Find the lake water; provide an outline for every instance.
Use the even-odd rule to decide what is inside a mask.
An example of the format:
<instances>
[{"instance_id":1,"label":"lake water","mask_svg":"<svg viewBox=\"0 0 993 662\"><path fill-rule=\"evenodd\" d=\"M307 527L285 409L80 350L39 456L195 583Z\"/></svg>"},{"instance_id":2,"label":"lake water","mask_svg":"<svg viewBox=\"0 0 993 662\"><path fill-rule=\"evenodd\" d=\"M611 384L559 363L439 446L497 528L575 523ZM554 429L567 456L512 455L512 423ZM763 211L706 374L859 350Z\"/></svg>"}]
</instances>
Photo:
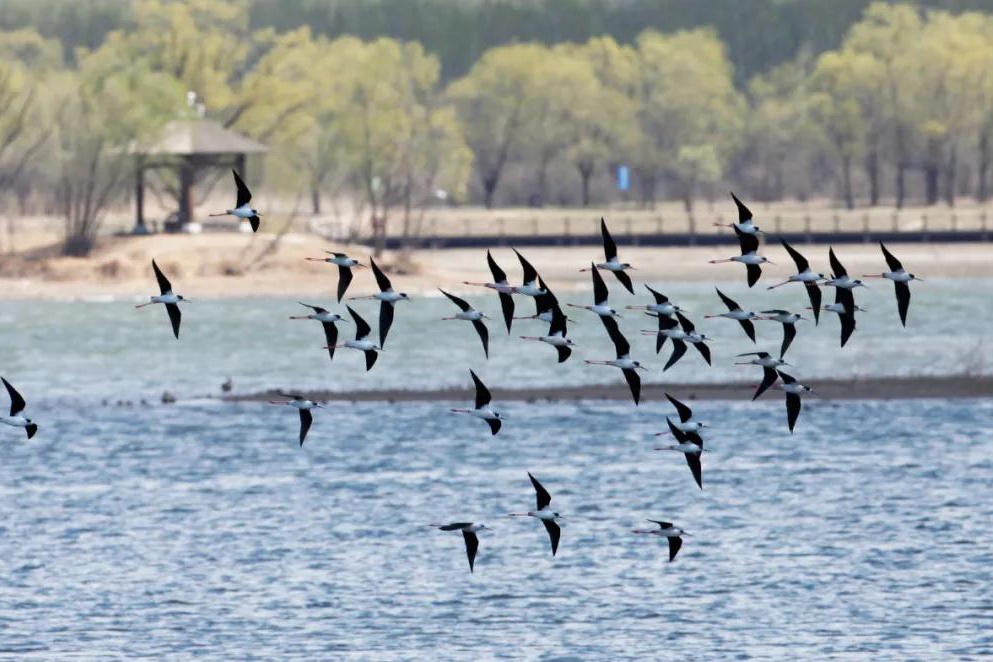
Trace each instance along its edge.
<instances>
[{"instance_id":1,"label":"lake water","mask_svg":"<svg viewBox=\"0 0 993 662\"><path fill-rule=\"evenodd\" d=\"M443 299L421 300L401 309L381 362L366 375L358 353L347 351L328 364L318 324L285 320L300 308L288 299L203 301L186 306L182 341L173 341L163 310L134 311L128 303L0 303L1 371L21 389L42 429L31 443L17 430L0 425L0 651L17 660L165 656L175 659L639 659L944 659L993 654L993 450L993 399L808 403L790 436L780 396L753 403L695 402L696 414L714 425L704 463L704 492L697 489L681 456L652 451L670 408L653 401L635 409L629 402L507 403L505 429L494 438L483 423L447 413L451 403L333 404L318 413L305 447L296 446L297 414L288 408L190 399L173 406L114 406L117 399L155 399L165 389L187 397L212 393L229 374L241 392L279 386L336 388L439 387L466 383L468 367L479 368L492 384L568 384L611 380L616 374L571 360L561 371L551 349L495 336L488 365L468 324L435 320L453 310ZM858 299L868 309L850 346L838 352L836 319L802 331L789 356L810 377L988 371L983 350L991 324L991 281L933 281L915 287L910 330L900 328L890 287L875 287ZM717 336L713 371L691 353L668 374L681 381L742 378L726 363L752 345L731 320L711 320L698 326ZM565 518L559 555L553 559L541 524L504 515L534 506L528 470L542 481ZM672 520L690 532L675 563L667 563L666 542L629 533L647 518ZM474 575L469 574L461 535L431 530L425 524L464 520L485 522ZM574 310L582 357L609 357L610 347L596 319ZM697 317L721 308L708 286L683 284L668 289ZM729 284L728 295L762 308L803 303L803 291L744 292ZM781 329L771 322L760 339L777 348ZM479 299L497 315L496 297ZM659 360L651 359L654 381L661 377ZM649 358L651 338L636 347ZM633 315L624 328L642 328Z\"/></svg>"}]
</instances>

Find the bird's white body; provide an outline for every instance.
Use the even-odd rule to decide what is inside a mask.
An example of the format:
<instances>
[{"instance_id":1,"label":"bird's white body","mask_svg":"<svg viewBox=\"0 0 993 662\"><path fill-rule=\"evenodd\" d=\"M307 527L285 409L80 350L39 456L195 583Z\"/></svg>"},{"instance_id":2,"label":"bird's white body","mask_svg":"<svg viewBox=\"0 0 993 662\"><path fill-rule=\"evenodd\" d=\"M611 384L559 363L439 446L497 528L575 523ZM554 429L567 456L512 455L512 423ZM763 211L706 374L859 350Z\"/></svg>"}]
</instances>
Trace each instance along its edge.
<instances>
[{"instance_id":1,"label":"bird's white body","mask_svg":"<svg viewBox=\"0 0 993 662\"><path fill-rule=\"evenodd\" d=\"M776 368L784 365L788 365L787 361L769 356L767 357L759 357L753 358L746 362L738 362L743 365L746 364L755 365L763 367Z\"/></svg>"},{"instance_id":2,"label":"bird's white body","mask_svg":"<svg viewBox=\"0 0 993 662\"><path fill-rule=\"evenodd\" d=\"M257 211L251 208L249 204L246 204L239 207L227 211L228 214L241 219L249 219L257 215Z\"/></svg>"},{"instance_id":3,"label":"bird's white body","mask_svg":"<svg viewBox=\"0 0 993 662\"><path fill-rule=\"evenodd\" d=\"M18 415L12 416L0 415L0 423L3 423L9 426L24 428L31 424L31 421L25 417Z\"/></svg>"},{"instance_id":4,"label":"bird's white body","mask_svg":"<svg viewBox=\"0 0 993 662\"><path fill-rule=\"evenodd\" d=\"M342 267L350 267L361 266L358 260L354 258L346 256L330 256L324 259L324 261L331 264Z\"/></svg>"},{"instance_id":5,"label":"bird's white body","mask_svg":"<svg viewBox=\"0 0 993 662\"><path fill-rule=\"evenodd\" d=\"M484 315L482 312L474 309L472 309L465 311L461 311L455 314L454 318L456 319L474 322L483 319Z\"/></svg>"},{"instance_id":6,"label":"bird's white body","mask_svg":"<svg viewBox=\"0 0 993 662\"><path fill-rule=\"evenodd\" d=\"M389 290L387 291L381 291L373 295L373 298L380 300L380 301L392 304L402 300L408 300L408 295Z\"/></svg>"},{"instance_id":7,"label":"bird's white body","mask_svg":"<svg viewBox=\"0 0 993 662\"><path fill-rule=\"evenodd\" d=\"M469 410L468 413L472 416L485 420L497 420L502 417L489 406L485 406L479 409Z\"/></svg>"},{"instance_id":8,"label":"bird's white body","mask_svg":"<svg viewBox=\"0 0 993 662\"><path fill-rule=\"evenodd\" d=\"M885 272L881 274L883 277L898 283L907 283L913 280L916 280L916 277L902 269L894 272Z\"/></svg>"},{"instance_id":9,"label":"bird's white body","mask_svg":"<svg viewBox=\"0 0 993 662\"><path fill-rule=\"evenodd\" d=\"M600 269L613 272L621 272L632 267L628 264L621 264L615 255L615 257L603 263L596 263L595 266Z\"/></svg>"},{"instance_id":10,"label":"bird's white body","mask_svg":"<svg viewBox=\"0 0 993 662\"><path fill-rule=\"evenodd\" d=\"M558 516L551 508L550 506L546 506L539 511L529 511L527 515L543 521L555 521Z\"/></svg>"},{"instance_id":11,"label":"bird's white body","mask_svg":"<svg viewBox=\"0 0 993 662\"><path fill-rule=\"evenodd\" d=\"M698 421L691 420L684 422L671 421L671 419L668 419L676 428L683 432L701 433L704 428L707 427L705 423ZM695 447L695 445L691 444L690 445Z\"/></svg>"},{"instance_id":12,"label":"bird's white body","mask_svg":"<svg viewBox=\"0 0 993 662\"><path fill-rule=\"evenodd\" d=\"M684 340L689 343L697 344L713 340L704 334L700 333L694 331L694 332L688 334L684 334Z\"/></svg>"},{"instance_id":13,"label":"bird's white body","mask_svg":"<svg viewBox=\"0 0 993 662\"><path fill-rule=\"evenodd\" d=\"M759 265L767 263L768 261L766 257L757 255L754 251L745 254L731 257L729 260L748 265Z\"/></svg>"},{"instance_id":14,"label":"bird's white body","mask_svg":"<svg viewBox=\"0 0 993 662\"><path fill-rule=\"evenodd\" d=\"M804 394L810 391L810 388L798 382L792 383L779 383L775 387L787 393L798 395Z\"/></svg>"},{"instance_id":15,"label":"bird's white body","mask_svg":"<svg viewBox=\"0 0 993 662\"><path fill-rule=\"evenodd\" d=\"M617 310L610 308L606 303L601 303L596 305L585 307L589 310L602 317L613 317L618 316Z\"/></svg>"},{"instance_id":16,"label":"bird's white body","mask_svg":"<svg viewBox=\"0 0 993 662\"><path fill-rule=\"evenodd\" d=\"M802 318L800 314L796 313L778 313L773 315L760 317L762 319L778 322L784 324L794 324Z\"/></svg>"},{"instance_id":17,"label":"bird's white body","mask_svg":"<svg viewBox=\"0 0 993 662\"><path fill-rule=\"evenodd\" d=\"M748 311L739 310L737 310L719 314L716 317L723 317L738 321L750 320L757 317L756 313ZM716 316L706 316L709 317L714 317Z\"/></svg>"},{"instance_id":18,"label":"bird's white body","mask_svg":"<svg viewBox=\"0 0 993 662\"><path fill-rule=\"evenodd\" d=\"M833 303L822 306L823 310L835 313L841 315L849 313L843 303ZM864 309L856 305L854 312L864 312Z\"/></svg>"},{"instance_id":19,"label":"bird's white body","mask_svg":"<svg viewBox=\"0 0 993 662\"><path fill-rule=\"evenodd\" d=\"M655 331L647 332L650 334L660 334L670 339L679 340L687 340L688 338L687 334L679 328L673 328L671 329L663 329L656 332Z\"/></svg>"},{"instance_id":20,"label":"bird's white body","mask_svg":"<svg viewBox=\"0 0 993 662\"><path fill-rule=\"evenodd\" d=\"M845 276L829 279L824 282L823 285L844 289L854 289L858 287L866 287L860 280L850 278L849 276L845 275Z\"/></svg>"},{"instance_id":21,"label":"bird's white body","mask_svg":"<svg viewBox=\"0 0 993 662\"><path fill-rule=\"evenodd\" d=\"M179 296L170 292L165 294L152 296L150 298L150 303L173 304L178 304L181 300Z\"/></svg>"},{"instance_id":22,"label":"bird's white body","mask_svg":"<svg viewBox=\"0 0 993 662\"><path fill-rule=\"evenodd\" d=\"M818 273L813 272L809 267L802 272L792 275L788 278L788 282L815 283L823 278L823 275Z\"/></svg>"},{"instance_id":23,"label":"bird's white body","mask_svg":"<svg viewBox=\"0 0 993 662\"><path fill-rule=\"evenodd\" d=\"M536 316L536 319L546 323L551 324L553 316L552 310L546 310Z\"/></svg>"},{"instance_id":24,"label":"bird's white body","mask_svg":"<svg viewBox=\"0 0 993 662\"><path fill-rule=\"evenodd\" d=\"M520 286L512 288L512 292L521 295L535 297L545 295L547 291L531 283L528 283Z\"/></svg>"},{"instance_id":25,"label":"bird's white body","mask_svg":"<svg viewBox=\"0 0 993 662\"><path fill-rule=\"evenodd\" d=\"M292 400L286 403L287 405L300 410L308 410L322 406L311 400L304 399L302 400Z\"/></svg>"},{"instance_id":26,"label":"bird's white body","mask_svg":"<svg viewBox=\"0 0 993 662\"><path fill-rule=\"evenodd\" d=\"M704 451L701 447L689 442L682 442L666 448L667 450L680 451L678 452L693 454L700 454Z\"/></svg>"},{"instance_id":27,"label":"bird's white body","mask_svg":"<svg viewBox=\"0 0 993 662\"><path fill-rule=\"evenodd\" d=\"M336 313L332 313L328 311L324 311L326 312L307 314L306 319L318 321L322 323L333 323L345 321L341 316Z\"/></svg>"},{"instance_id":28,"label":"bird's white body","mask_svg":"<svg viewBox=\"0 0 993 662\"><path fill-rule=\"evenodd\" d=\"M673 526L666 528L659 528L647 530L636 530L633 532L637 533L651 535L655 535L668 538L673 537L679 537L683 535L688 535L685 531L678 527Z\"/></svg>"},{"instance_id":29,"label":"bird's white body","mask_svg":"<svg viewBox=\"0 0 993 662\"><path fill-rule=\"evenodd\" d=\"M760 228L754 224L752 220L735 223L730 224L743 233L753 235L762 233L761 232Z\"/></svg>"},{"instance_id":30,"label":"bird's white body","mask_svg":"<svg viewBox=\"0 0 993 662\"><path fill-rule=\"evenodd\" d=\"M549 336L542 336L537 339L543 342L557 347L564 346L569 346L573 344L572 341L561 334L557 334Z\"/></svg>"},{"instance_id":31,"label":"bird's white body","mask_svg":"<svg viewBox=\"0 0 993 662\"><path fill-rule=\"evenodd\" d=\"M365 352L375 350L380 350L381 348L372 341L363 339L364 340L346 340L344 344L345 347Z\"/></svg>"},{"instance_id":32,"label":"bird's white body","mask_svg":"<svg viewBox=\"0 0 993 662\"><path fill-rule=\"evenodd\" d=\"M662 303L664 304L653 303L645 306L645 310L656 313L663 316L670 317L682 309L679 307L671 303Z\"/></svg>"}]
</instances>

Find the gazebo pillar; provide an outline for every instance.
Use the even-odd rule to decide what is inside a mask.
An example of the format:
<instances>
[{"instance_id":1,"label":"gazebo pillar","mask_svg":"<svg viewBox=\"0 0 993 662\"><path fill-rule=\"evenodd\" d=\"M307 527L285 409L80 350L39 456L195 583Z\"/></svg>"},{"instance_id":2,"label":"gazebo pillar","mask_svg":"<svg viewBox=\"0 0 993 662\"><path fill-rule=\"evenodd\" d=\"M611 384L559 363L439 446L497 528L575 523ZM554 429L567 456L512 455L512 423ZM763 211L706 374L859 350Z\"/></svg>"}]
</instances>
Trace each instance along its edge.
<instances>
[{"instance_id":1,"label":"gazebo pillar","mask_svg":"<svg viewBox=\"0 0 993 662\"><path fill-rule=\"evenodd\" d=\"M180 227L184 227L192 221L193 215L193 203L192 199L194 178L194 165L191 157L187 157L182 160L179 170L179 186L180 186L178 218Z\"/></svg>"},{"instance_id":2,"label":"gazebo pillar","mask_svg":"<svg viewBox=\"0 0 993 662\"><path fill-rule=\"evenodd\" d=\"M143 204L144 198L144 161L139 155L135 162L135 202L136 210L135 225L132 232L134 234L148 234L148 230L145 224Z\"/></svg>"}]
</instances>

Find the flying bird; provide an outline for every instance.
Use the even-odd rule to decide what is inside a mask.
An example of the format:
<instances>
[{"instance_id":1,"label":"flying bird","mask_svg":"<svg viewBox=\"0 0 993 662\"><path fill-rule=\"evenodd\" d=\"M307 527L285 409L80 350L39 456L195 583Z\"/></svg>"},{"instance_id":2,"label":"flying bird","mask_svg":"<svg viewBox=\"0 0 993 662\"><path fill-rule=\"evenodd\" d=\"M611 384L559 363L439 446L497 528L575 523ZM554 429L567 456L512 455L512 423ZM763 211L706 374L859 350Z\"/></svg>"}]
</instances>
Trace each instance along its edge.
<instances>
[{"instance_id":1,"label":"flying bird","mask_svg":"<svg viewBox=\"0 0 993 662\"><path fill-rule=\"evenodd\" d=\"M253 232L257 232L262 214L257 210L251 207L250 203L252 198L250 190L236 171L232 169L232 172L237 190L236 201L235 205L233 209L229 209L222 213L208 214L212 217L225 216L230 215L243 220L248 220L252 228Z\"/></svg>"},{"instance_id":2,"label":"flying bird","mask_svg":"<svg viewBox=\"0 0 993 662\"><path fill-rule=\"evenodd\" d=\"M546 529L550 539L552 554L556 555L560 537L560 528L555 520L562 518L559 513L553 511L550 506L551 495L535 478L529 471L528 475L535 490L537 509L526 513L510 513L511 517L533 517L540 520Z\"/></svg>"},{"instance_id":3,"label":"flying bird","mask_svg":"<svg viewBox=\"0 0 993 662\"><path fill-rule=\"evenodd\" d=\"M739 354L738 357L742 357L751 356L756 357L747 361L741 362L736 362L735 365L755 365L763 368L763 379L753 396L752 401L756 399L770 387L775 383L779 375L777 368L784 365L789 365L786 361L781 358L778 359L773 357L767 352L762 351Z\"/></svg>"},{"instance_id":4,"label":"flying bird","mask_svg":"<svg viewBox=\"0 0 993 662\"><path fill-rule=\"evenodd\" d=\"M741 202L733 192L729 192L737 208L738 216L738 222L726 224L715 222L713 226L720 227L731 227L741 232L748 234L762 234L760 228L754 225L753 216L752 212Z\"/></svg>"},{"instance_id":5,"label":"flying bird","mask_svg":"<svg viewBox=\"0 0 993 662\"><path fill-rule=\"evenodd\" d=\"M136 310L146 306L159 303L164 304L167 311L175 338L178 340L181 321L181 312L178 305L179 302L189 302L182 295L178 295L173 293L171 284L159 268L153 258L152 263L153 268L160 290L160 295L150 297L150 301L144 304L136 305Z\"/></svg>"},{"instance_id":6,"label":"flying bird","mask_svg":"<svg viewBox=\"0 0 993 662\"><path fill-rule=\"evenodd\" d=\"M340 303L353 279L352 269L365 267L356 259L348 256L344 253L325 251L330 256L325 258L315 257L307 257L306 260L323 262L336 265L339 271L339 278L337 292L337 301Z\"/></svg>"},{"instance_id":7,"label":"flying bird","mask_svg":"<svg viewBox=\"0 0 993 662\"><path fill-rule=\"evenodd\" d=\"M635 529L631 531L636 534L649 535L656 535L667 539L669 548L669 562L672 562L678 553L682 545L682 540L681 536L686 536L690 535L680 528L675 526L670 522L660 521L648 519L647 521L658 525L660 529L642 530Z\"/></svg>"},{"instance_id":8,"label":"flying bird","mask_svg":"<svg viewBox=\"0 0 993 662\"><path fill-rule=\"evenodd\" d=\"M777 385L777 388L784 391L786 395L786 403L789 429L792 434L802 406L801 395L809 394L816 395L812 388L797 382L795 378L779 370L779 376L783 383Z\"/></svg>"},{"instance_id":9,"label":"flying bird","mask_svg":"<svg viewBox=\"0 0 993 662\"><path fill-rule=\"evenodd\" d=\"M750 311L745 311L733 300L728 297L717 288L715 288L717 293L730 312L713 315L704 315L705 319L717 317L723 317L738 321L747 336L751 339L753 343L756 342L754 326L751 320L756 319L759 315Z\"/></svg>"},{"instance_id":10,"label":"flying bird","mask_svg":"<svg viewBox=\"0 0 993 662\"><path fill-rule=\"evenodd\" d=\"M545 290L545 294L540 295L533 297L535 304L536 311L534 315L519 317L514 317L515 320L521 319L538 320L550 325L553 315L553 310L559 307L559 303L557 298L539 276L539 287ZM570 318L566 317L567 322L574 323Z\"/></svg>"},{"instance_id":11,"label":"flying bird","mask_svg":"<svg viewBox=\"0 0 993 662\"><path fill-rule=\"evenodd\" d=\"M761 311L761 315L755 319L779 322L783 325L783 339L780 352L780 357L782 358L790 346L796 335L796 323L801 320L807 320L799 314L780 309Z\"/></svg>"},{"instance_id":12,"label":"flying bird","mask_svg":"<svg viewBox=\"0 0 993 662\"><path fill-rule=\"evenodd\" d=\"M298 394L291 394L279 393L279 395L285 398L290 398L290 401L270 401L270 404L290 406L298 410L300 419L299 444L302 448L302 446L310 428L313 420L311 410L315 408L324 408L324 405Z\"/></svg>"},{"instance_id":13,"label":"flying bird","mask_svg":"<svg viewBox=\"0 0 993 662\"><path fill-rule=\"evenodd\" d=\"M299 316L289 316L293 320L307 319L321 322L324 331L330 359L333 359L334 351L338 336L338 331L336 323L346 321L343 317L336 313L332 313L324 308L301 302L297 302L303 306L312 309L314 312L310 314Z\"/></svg>"},{"instance_id":14,"label":"flying bird","mask_svg":"<svg viewBox=\"0 0 993 662\"><path fill-rule=\"evenodd\" d=\"M493 277L493 282L489 283L484 283L465 281L462 284L481 286L494 290L498 293L505 322L509 334L511 329L515 305L512 296L514 289L509 283L505 272L496 263L489 250L487 252L487 262Z\"/></svg>"},{"instance_id":15,"label":"flying bird","mask_svg":"<svg viewBox=\"0 0 993 662\"><path fill-rule=\"evenodd\" d=\"M409 301L409 297L406 293L394 291L389 278L385 275L371 257L370 262L380 292L373 295L358 297L352 297L353 300L364 299L376 299L380 301L379 327L379 344L381 349L385 344L385 340L394 320L394 305L399 301Z\"/></svg>"},{"instance_id":16,"label":"flying bird","mask_svg":"<svg viewBox=\"0 0 993 662\"><path fill-rule=\"evenodd\" d=\"M822 285L830 286L842 289L852 290L858 287L866 287L864 283L860 280L850 278L845 268L835 255L833 248L829 248L829 259L832 271L831 278L826 280Z\"/></svg>"},{"instance_id":17,"label":"flying bird","mask_svg":"<svg viewBox=\"0 0 993 662\"><path fill-rule=\"evenodd\" d=\"M514 251L518 258L522 267L523 273L523 284L512 288L514 293L526 296L536 297L546 293L546 290L539 286L538 281L538 274L535 268L514 248Z\"/></svg>"},{"instance_id":18,"label":"flying bird","mask_svg":"<svg viewBox=\"0 0 993 662\"><path fill-rule=\"evenodd\" d=\"M711 427L703 422L694 420L693 417L692 409L666 392L666 397L675 408L680 419L678 423L674 423L667 417L667 421L671 423L682 432L687 432L700 433L704 427ZM671 432L665 432L659 433L655 436L660 436Z\"/></svg>"},{"instance_id":19,"label":"flying bird","mask_svg":"<svg viewBox=\"0 0 993 662\"><path fill-rule=\"evenodd\" d=\"M8 416L0 415L0 422L10 426L24 428L28 439L32 439L35 435L38 429L38 425L29 418L23 415L26 406L26 402L19 392L4 378L0 378L4 385L8 393L10 401L10 408Z\"/></svg>"},{"instance_id":20,"label":"flying bird","mask_svg":"<svg viewBox=\"0 0 993 662\"><path fill-rule=\"evenodd\" d=\"M628 309L635 310L643 310L660 315L670 317L679 311L688 312L671 302L667 296L655 290L646 284L645 287L654 297L655 303L649 304L642 306L627 306Z\"/></svg>"},{"instance_id":21,"label":"flying bird","mask_svg":"<svg viewBox=\"0 0 993 662\"><path fill-rule=\"evenodd\" d=\"M659 327L657 331L641 331L645 335L652 335L656 336L656 352L659 353L664 345L666 339L671 340L673 347L673 351L663 369L665 371L675 364L685 354L687 347L686 345L687 335L680 326L677 320L661 315L657 316Z\"/></svg>"},{"instance_id":22,"label":"flying bird","mask_svg":"<svg viewBox=\"0 0 993 662\"><path fill-rule=\"evenodd\" d=\"M856 327L855 312L865 310L855 304L853 294L851 289L838 288L836 291L835 302L832 304L824 305L823 310L836 313L839 317L840 325L840 346L844 347L854 331Z\"/></svg>"},{"instance_id":23,"label":"flying bird","mask_svg":"<svg viewBox=\"0 0 993 662\"><path fill-rule=\"evenodd\" d=\"M797 273L791 276L785 281L768 287L769 290L777 288L792 282L798 282L804 284L811 303L815 324L819 323L819 313L821 305L821 293L817 282L824 279L824 274L813 272L806 258L784 240L779 239L793 260L797 269Z\"/></svg>"},{"instance_id":24,"label":"flying bird","mask_svg":"<svg viewBox=\"0 0 993 662\"><path fill-rule=\"evenodd\" d=\"M614 344L616 353L616 359L599 361L585 360L586 364L605 365L612 366L621 369L629 387L634 402L637 406L640 400L641 382L637 370L647 370L641 363L630 358L630 344L616 326L607 329Z\"/></svg>"},{"instance_id":25,"label":"flying bird","mask_svg":"<svg viewBox=\"0 0 993 662\"><path fill-rule=\"evenodd\" d=\"M750 288L761 278L761 264L773 264L768 259L757 254L759 243L757 235L753 233L747 233L739 229L737 225L733 225L740 247L740 255L721 260L710 260L710 264L715 264L731 262L737 262L746 265L747 283Z\"/></svg>"},{"instance_id":26,"label":"flying bird","mask_svg":"<svg viewBox=\"0 0 993 662\"><path fill-rule=\"evenodd\" d=\"M467 523L453 523L445 525L433 524L429 526L444 531L461 531L464 539L471 573L474 571L474 561L476 557L479 543L477 535L477 532L490 529L483 524Z\"/></svg>"},{"instance_id":27,"label":"flying bird","mask_svg":"<svg viewBox=\"0 0 993 662\"><path fill-rule=\"evenodd\" d=\"M608 299L608 291L607 287L595 266L588 270L591 272L593 288L593 297L594 303L592 306L588 305L566 304L571 307L585 309L597 314L603 322L609 332L611 328L616 328L616 323L611 324L614 318L619 316L617 311L609 306Z\"/></svg>"},{"instance_id":28,"label":"flying bird","mask_svg":"<svg viewBox=\"0 0 993 662\"><path fill-rule=\"evenodd\" d=\"M592 269L600 269L611 271L626 289L632 294L634 294L632 282L630 278L625 272L626 269L635 269L628 263L620 263L617 256L617 246L608 229L604 218L601 218L601 232L606 262L593 264Z\"/></svg>"},{"instance_id":29,"label":"flying bird","mask_svg":"<svg viewBox=\"0 0 993 662\"><path fill-rule=\"evenodd\" d=\"M684 333L683 341L694 345L708 365L712 365L710 349L705 343L711 339L704 334L697 332L692 322L681 313L677 312L676 316L681 326Z\"/></svg>"},{"instance_id":30,"label":"flying bird","mask_svg":"<svg viewBox=\"0 0 993 662\"><path fill-rule=\"evenodd\" d=\"M483 313L473 308L469 303L462 299L443 290L439 290L461 310L455 316L443 318L443 321L452 320L461 320L470 321L475 329L481 340L485 355L488 360L488 331L483 319L490 319Z\"/></svg>"},{"instance_id":31,"label":"flying bird","mask_svg":"<svg viewBox=\"0 0 993 662\"><path fill-rule=\"evenodd\" d=\"M495 435L500 431L502 424L502 415L492 409L490 405L492 397L490 392L474 371L470 370L471 375L475 386L475 409L465 409L451 408L452 413L464 413L486 421L491 430L491 434Z\"/></svg>"},{"instance_id":32,"label":"flying bird","mask_svg":"<svg viewBox=\"0 0 993 662\"><path fill-rule=\"evenodd\" d=\"M698 433L683 431L667 418L668 426L677 443L671 446L658 448L654 450L668 450L682 452L690 469L694 479L700 489L702 489L702 473L701 456L704 451L702 439Z\"/></svg>"},{"instance_id":33,"label":"flying bird","mask_svg":"<svg viewBox=\"0 0 993 662\"><path fill-rule=\"evenodd\" d=\"M890 271L879 274L869 274L862 277L885 278L894 282L899 315L903 326L906 327L906 320L911 296L908 282L923 280L907 272L900 261L888 251L884 244L880 241L880 246Z\"/></svg>"},{"instance_id":34,"label":"flying bird","mask_svg":"<svg viewBox=\"0 0 993 662\"><path fill-rule=\"evenodd\" d=\"M521 336L521 339L541 341L556 348L558 355L558 363L564 363L571 355L574 342L566 336L567 330L566 319L560 308L556 307L552 309L552 319L549 329L548 334L544 336Z\"/></svg>"},{"instance_id":35,"label":"flying bird","mask_svg":"<svg viewBox=\"0 0 993 662\"><path fill-rule=\"evenodd\" d=\"M349 306L346 307L356 326L356 336L354 340L347 340L344 344L340 344L324 348L330 351L336 348L344 347L361 351L365 353L366 370L369 371L375 364L378 358L378 352L383 349L368 338L371 333L371 328L367 322L353 309Z\"/></svg>"}]
</instances>

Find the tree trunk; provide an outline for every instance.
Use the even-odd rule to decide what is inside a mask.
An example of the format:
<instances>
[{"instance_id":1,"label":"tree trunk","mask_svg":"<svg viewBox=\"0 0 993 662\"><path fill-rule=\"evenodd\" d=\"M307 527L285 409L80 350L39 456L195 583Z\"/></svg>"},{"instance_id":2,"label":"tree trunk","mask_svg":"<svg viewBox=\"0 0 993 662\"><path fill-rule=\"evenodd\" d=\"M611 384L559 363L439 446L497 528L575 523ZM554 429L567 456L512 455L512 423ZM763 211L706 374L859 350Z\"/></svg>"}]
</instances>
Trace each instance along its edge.
<instances>
[{"instance_id":1,"label":"tree trunk","mask_svg":"<svg viewBox=\"0 0 993 662\"><path fill-rule=\"evenodd\" d=\"M643 172L639 174L639 190L642 206L648 208L654 208L657 179L655 175L651 173L645 173Z\"/></svg>"},{"instance_id":2,"label":"tree trunk","mask_svg":"<svg viewBox=\"0 0 993 662\"><path fill-rule=\"evenodd\" d=\"M577 167L581 177L581 201L583 207L588 207L590 203L590 182L594 169L592 164L588 163L580 163Z\"/></svg>"},{"instance_id":3,"label":"tree trunk","mask_svg":"<svg viewBox=\"0 0 993 662\"><path fill-rule=\"evenodd\" d=\"M978 183L976 197L977 201L982 202L986 202L989 198L988 176L990 164L989 143L989 133L984 130L980 136L979 145L979 154L977 174Z\"/></svg>"},{"instance_id":4,"label":"tree trunk","mask_svg":"<svg viewBox=\"0 0 993 662\"><path fill-rule=\"evenodd\" d=\"M481 179L483 187L484 197L484 204L487 209L491 209L493 206L495 193L499 179L499 172L491 171L482 175Z\"/></svg>"},{"instance_id":5,"label":"tree trunk","mask_svg":"<svg viewBox=\"0 0 993 662\"><path fill-rule=\"evenodd\" d=\"M847 210L851 210L855 208L854 196L852 186L851 161L851 157L846 155L842 157L842 193Z\"/></svg>"},{"instance_id":6,"label":"tree trunk","mask_svg":"<svg viewBox=\"0 0 993 662\"><path fill-rule=\"evenodd\" d=\"M945 200L949 207L954 207L955 203L956 189L956 180L958 167L957 160L957 147L953 144L951 147L945 177Z\"/></svg>"},{"instance_id":7,"label":"tree trunk","mask_svg":"<svg viewBox=\"0 0 993 662\"><path fill-rule=\"evenodd\" d=\"M897 164L895 183L895 207L898 209L902 209L905 197L905 183L906 165L903 161L899 161Z\"/></svg>"},{"instance_id":8,"label":"tree trunk","mask_svg":"<svg viewBox=\"0 0 993 662\"><path fill-rule=\"evenodd\" d=\"M939 199L939 183L940 169L937 163L928 160L924 167L925 200L927 205L933 205L937 203Z\"/></svg>"},{"instance_id":9,"label":"tree trunk","mask_svg":"<svg viewBox=\"0 0 993 662\"><path fill-rule=\"evenodd\" d=\"M873 147L869 152L865 161L865 168L869 186L869 206L873 207L879 204L880 191L879 180L879 157L877 148Z\"/></svg>"},{"instance_id":10,"label":"tree trunk","mask_svg":"<svg viewBox=\"0 0 993 662\"><path fill-rule=\"evenodd\" d=\"M321 197L319 188L315 185L311 185L311 195L312 215L317 216L321 214Z\"/></svg>"}]
</instances>

